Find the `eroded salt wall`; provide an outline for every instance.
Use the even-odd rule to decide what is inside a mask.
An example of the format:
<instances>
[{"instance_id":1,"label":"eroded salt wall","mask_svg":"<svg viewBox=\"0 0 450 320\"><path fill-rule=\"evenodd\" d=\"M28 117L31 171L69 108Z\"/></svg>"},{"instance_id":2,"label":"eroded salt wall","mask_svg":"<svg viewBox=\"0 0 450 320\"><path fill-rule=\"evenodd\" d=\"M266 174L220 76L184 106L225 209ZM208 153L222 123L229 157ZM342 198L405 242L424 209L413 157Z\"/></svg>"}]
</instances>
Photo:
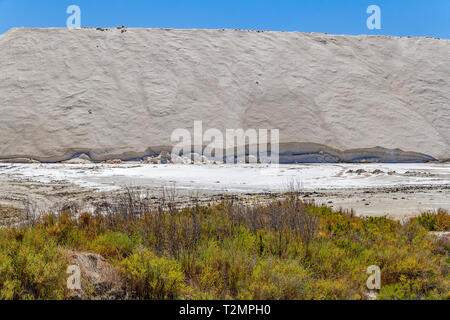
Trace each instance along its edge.
<instances>
[{"instance_id":1,"label":"eroded salt wall","mask_svg":"<svg viewBox=\"0 0 450 320\"><path fill-rule=\"evenodd\" d=\"M283 151L286 159L310 159L310 155L324 161L349 161L376 156L402 161L450 158L450 41L445 39L388 37L384 36L343 36L289 32L267 32L223 30L112 29L103 31L94 29L13 29L0 37L0 159L31 158L43 161L61 161L80 153L87 153L95 160L138 158L171 146L170 135L175 128L193 129L194 121L202 120L204 129L249 128L279 128Z\"/></svg>"}]
</instances>

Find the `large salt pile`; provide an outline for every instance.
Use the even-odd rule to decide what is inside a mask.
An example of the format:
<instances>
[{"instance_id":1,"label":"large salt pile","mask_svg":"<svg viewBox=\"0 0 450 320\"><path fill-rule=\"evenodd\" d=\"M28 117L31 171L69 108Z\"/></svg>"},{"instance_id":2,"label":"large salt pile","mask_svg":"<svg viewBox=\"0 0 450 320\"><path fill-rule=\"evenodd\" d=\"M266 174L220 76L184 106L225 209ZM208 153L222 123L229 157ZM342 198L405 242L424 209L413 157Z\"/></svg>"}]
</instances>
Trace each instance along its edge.
<instances>
[{"instance_id":1,"label":"large salt pile","mask_svg":"<svg viewBox=\"0 0 450 320\"><path fill-rule=\"evenodd\" d=\"M171 147L170 137L173 130L179 128L192 129L195 120L202 120L204 128L256 128L280 128L282 161L356 161L368 159L386 161L421 161L450 159L450 41L442 39L375 36L343 36L289 32L265 32L229 30L103 29L13 29L0 37L0 159L29 158L41 161L63 161L85 152L94 160L120 159L124 160L156 154Z\"/></svg>"}]
</instances>

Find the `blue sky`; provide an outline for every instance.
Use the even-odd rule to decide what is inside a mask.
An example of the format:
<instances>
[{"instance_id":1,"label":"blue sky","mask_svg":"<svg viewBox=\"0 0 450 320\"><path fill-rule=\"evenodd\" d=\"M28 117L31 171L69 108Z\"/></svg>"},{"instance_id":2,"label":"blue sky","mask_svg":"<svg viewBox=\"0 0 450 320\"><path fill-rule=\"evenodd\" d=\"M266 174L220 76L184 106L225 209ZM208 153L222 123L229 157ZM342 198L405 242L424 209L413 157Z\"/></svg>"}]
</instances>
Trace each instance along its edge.
<instances>
[{"instance_id":1,"label":"blue sky","mask_svg":"<svg viewBox=\"0 0 450 320\"><path fill-rule=\"evenodd\" d=\"M198 28L229 28L313 32L320 32L338 34L384 34L402 36L428 36L444 38L450 38L450 0L239 0L105 0L0 0L0 34L14 27L65 27L67 18L66 8L73 3L81 8L81 23L83 27L114 27L120 25L131 27ZM378 5L381 9L381 30L369 30L366 25L367 16L366 10L369 5Z\"/></svg>"}]
</instances>

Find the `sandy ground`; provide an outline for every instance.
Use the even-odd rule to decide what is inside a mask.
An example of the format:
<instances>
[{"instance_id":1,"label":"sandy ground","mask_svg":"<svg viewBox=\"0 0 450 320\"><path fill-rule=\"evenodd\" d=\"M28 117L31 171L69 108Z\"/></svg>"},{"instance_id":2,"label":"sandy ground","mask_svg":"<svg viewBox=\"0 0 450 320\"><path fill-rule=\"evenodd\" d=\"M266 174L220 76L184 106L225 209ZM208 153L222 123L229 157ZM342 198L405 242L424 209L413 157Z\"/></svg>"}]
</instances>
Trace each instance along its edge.
<instances>
[{"instance_id":1,"label":"sandy ground","mask_svg":"<svg viewBox=\"0 0 450 320\"><path fill-rule=\"evenodd\" d=\"M352 209L359 215L387 215L399 218L418 214L422 211L441 208L450 209L450 164L334 164L282 165L278 168L260 165L145 165L136 163L117 165L96 164L80 165L56 164L0 164L0 204L20 208L24 207L24 202L28 199L37 204L43 210L57 209L67 202L76 202L87 210L91 210L96 201L104 194L114 192L124 187L139 187L147 190L156 198L162 194L162 188L175 186L180 200L185 201L194 195L206 199L219 199L224 195L236 195L246 198L268 198L274 194L287 190L293 186L301 192L302 197L337 208Z\"/></svg>"}]
</instances>

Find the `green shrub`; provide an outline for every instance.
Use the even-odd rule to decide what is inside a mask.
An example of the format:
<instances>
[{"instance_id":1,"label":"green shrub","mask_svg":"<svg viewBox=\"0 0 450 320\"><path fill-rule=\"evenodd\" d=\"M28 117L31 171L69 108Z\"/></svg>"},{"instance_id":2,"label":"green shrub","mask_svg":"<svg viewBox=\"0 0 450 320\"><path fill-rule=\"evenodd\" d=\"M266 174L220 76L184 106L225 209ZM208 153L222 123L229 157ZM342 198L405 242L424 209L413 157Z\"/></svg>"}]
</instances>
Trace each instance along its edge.
<instances>
[{"instance_id":1,"label":"green shrub","mask_svg":"<svg viewBox=\"0 0 450 320\"><path fill-rule=\"evenodd\" d=\"M163 257L158 257L152 253L149 249L138 248L135 253L122 261L120 265L125 276L129 282L137 299L174 299L181 298L185 288L184 281L184 275L179 264L176 260Z\"/></svg>"},{"instance_id":2,"label":"green shrub","mask_svg":"<svg viewBox=\"0 0 450 320\"><path fill-rule=\"evenodd\" d=\"M450 216L447 211L441 209L436 212L423 212L420 216L416 218L420 225L422 225L426 230L431 231L450 231Z\"/></svg>"},{"instance_id":3,"label":"green shrub","mask_svg":"<svg viewBox=\"0 0 450 320\"><path fill-rule=\"evenodd\" d=\"M218 243L212 240L207 243L201 248L199 256L199 262L201 267L200 282L200 287L207 292L214 292L215 295L221 298L232 297L237 295L241 289L247 286L252 270L254 263L254 258L247 253L241 246L243 244L236 240L228 239L223 243Z\"/></svg>"},{"instance_id":4,"label":"green shrub","mask_svg":"<svg viewBox=\"0 0 450 320\"><path fill-rule=\"evenodd\" d=\"M337 279L329 278L325 279L317 279L313 284L311 289L311 293L312 299L317 300L358 300L362 298L364 294L361 291L360 286L356 283L347 279L343 278Z\"/></svg>"},{"instance_id":5,"label":"green shrub","mask_svg":"<svg viewBox=\"0 0 450 320\"><path fill-rule=\"evenodd\" d=\"M254 266L248 287L243 289L239 298L248 299L252 299L263 300L267 299L274 300L283 300L306 299L310 293L310 283L313 281L310 277L310 272L306 269L296 260L280 260L273 258L268 258L261 261Z\"/></svg>"},{"instance_id":6,"label":"green shrub","mask_svg":"<svg viewBox=\"0 0 450 320\"><path fill-rule=\"evenodd\" d=\"M66 297L67 293L65 283L66 278L67 258L60 248L59 249L54 240L47 238L42 230L24 230L20 237L20 242L12 236L18 233L1 234L0 239L0 298L5 299L62 299Z\"/></svg>"},{"instance_id":7,"label":"green shrub","mask_svg":"<svg viewBox=\"0 0 450 320\"><path fill-rule=\"evenodd\" d=\"M120 259L128 256L132 253L138 242L136 239L122 232L117 232L109 231L99 236L93 241L91 245L91 249L105 257L115 259Z\"/></svg>"}]
</instances>

